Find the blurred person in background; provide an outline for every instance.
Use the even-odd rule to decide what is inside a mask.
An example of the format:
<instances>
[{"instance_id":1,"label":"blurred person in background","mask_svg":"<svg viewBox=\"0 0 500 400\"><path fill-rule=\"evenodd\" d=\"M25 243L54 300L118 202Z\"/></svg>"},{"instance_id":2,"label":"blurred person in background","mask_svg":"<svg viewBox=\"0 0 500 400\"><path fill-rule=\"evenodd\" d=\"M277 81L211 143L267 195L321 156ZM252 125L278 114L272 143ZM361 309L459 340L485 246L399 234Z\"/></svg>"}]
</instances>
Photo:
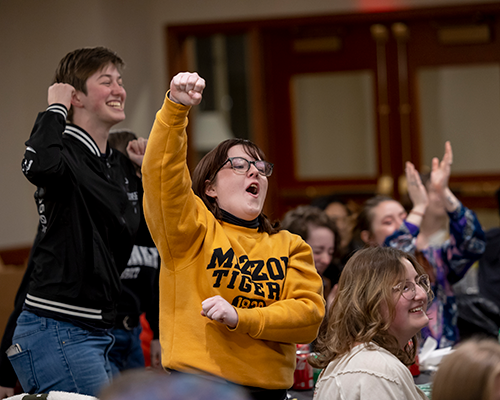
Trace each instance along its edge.
<instances>
[{"instance_id":1,"label":"blurred person in background","mask_svg":"<svg viewBox=\"0 0 500 400\"><path fill-rule=\"evenodd\" d=\"M434 194L430 197L413 164L407 162L406 169L409 196L414 206L408 214L400 202L385 196L377 196L366 201L357 219L356 231L361 240L370 246L389 246L414 254L429 276L435 300L429 306L428 313L430 320L429 326L422 331L423 337L432 336L438 341L439 347L451 346L460 340L457 325L457 308L452 286L463 278L470 266L481 257L485 249L485 235L474 212L465 207L449 189L448 184L453 156L450 142L445 143L445 153L441 162L437 158L433 158L430 182ZM444 206L449 218L449 239L437 246L430 245L429 238L421 234L420 227L430 202L439 202L432 207Z\"/></svg>"},{"instance_id":2,"label":"blurred person in background","mask_svg":"<svg viewBox=\"0 0 500 400\"><path fill-rule=\"evenodd\" d=\"M313 252L315 267L322 278L324 283L324 294L328 306L335 295L335 287L338 282L340 272L335 265L332 265L332 261L339 243L340 239L335 222L322 210L313 206L304 205L288 211L284 216L281 222L282 228L298 235L310 245Z\"/></svg>"},{"instance_id":3,"label":"blurred person in background","mask_svg":"<svg viewBox=\"0 0 500 400\"><path fill-rule=\"evenodd\" d=\"M457 345L453 352L443 358L433 379L432 388L432 400L500 400L500 344L494 339L469 339Z\"/></svg>"},{"instance_id":4,"label":"blurred person in background","mask_svg":"<svg viewBox=\"0 0 500 400\"><path fill-rule=\"evenodd\" d=\"M315 355L309 358L309 363L314 367L324 369L318 379L314 394L314 400L328 400L409 399L418 400L427 399L426 395L416 387L408 366L414 363L418 347L417 335L429 321L426 313L429 296L432 297L428 277L423 269L410 254L390 247L369 247L358 251L349 259L340 277L338 292L328 313L328 321L326 325L322 325L315 349Z\"/></svg>"}]
</instances>

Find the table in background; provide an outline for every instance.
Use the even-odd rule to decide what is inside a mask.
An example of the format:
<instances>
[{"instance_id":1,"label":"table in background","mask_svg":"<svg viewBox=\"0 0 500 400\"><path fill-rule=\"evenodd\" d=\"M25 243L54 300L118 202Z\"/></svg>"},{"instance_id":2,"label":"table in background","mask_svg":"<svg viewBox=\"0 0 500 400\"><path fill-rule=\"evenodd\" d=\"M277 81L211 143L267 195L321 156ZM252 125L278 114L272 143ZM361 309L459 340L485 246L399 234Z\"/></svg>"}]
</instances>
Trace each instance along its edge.
<instances>
[{"instance_id":1,"label":"table in background","mask_svg":"<svg viewBox=\"0 0 500 400\"><path fill-rule=\"evenodd\" d=\"M288 389L288 399L293 400L293 399L300 400L310 400L314 397L313 396L314 389L302 390L294 390L290 389L289 391Z\"/></svg>"}]
</instances>

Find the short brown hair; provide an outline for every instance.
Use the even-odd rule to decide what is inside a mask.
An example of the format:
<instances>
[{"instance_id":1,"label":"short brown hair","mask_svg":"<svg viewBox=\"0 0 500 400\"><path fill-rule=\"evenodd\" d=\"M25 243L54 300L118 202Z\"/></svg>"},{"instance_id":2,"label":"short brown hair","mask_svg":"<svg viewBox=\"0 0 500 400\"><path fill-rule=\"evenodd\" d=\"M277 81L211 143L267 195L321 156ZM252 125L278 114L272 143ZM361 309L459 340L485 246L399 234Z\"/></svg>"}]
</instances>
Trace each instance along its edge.
<instances>
[{"instance_id":1,"label":"short brown hair","mask_svg":"<svg viewBox=\"0 0 500 400\"><path fill-rule=\"evenodd\" d=\"M116 53L109 49L104 47L89 47L77 49L67 54L59 63L54 76L53 83L66 83L72 85L77 90L87 94L87 88L86 83L89 77L106 66L112 64L121 72L125 65L122 59ZM68 120L72 122L72 109L68 114Z\"/></svg>"},{"instance_id":2,"label":"short brown hair","mask_svg":"<svg viewBox=\"0 0 500 400\"><path fill-rule=\"evenodd\" d=\"M301 205L287 212L284 216L281 222L281 227L293 233L298 235L307 242L309 233L309 226L320 227L324 227L332 231L334 236L334 254L336 254L339 248L340 238L337 227L333 219L328 216L326 212L317 207L309 205Z\"/></svg>"},{"instance_id":3,"label":"short brown hair","mask_svg":"<svg viewBox=\"0 0 500 400\"><path fill-rule=\"evenodd\" d=\"M222 220L222 213L215 199L206 194L207 182L211 184L215 183L218 170L223 163L227 161L229 149L240 144L248 155L256 160L265 160L265 156L263 152L259 147L249 140L237 138L225 140L204 156L197 165L192 176L192 187L195 194L202 199L204 203L216 218ZM279 223L272 223L266 215L262 213L258 216L259 222L259 232L266 232L270 234L276 233L280 230Z\"/></svg>"},{"instance_id":4,"label":"short brown hair","mask_svg":"<svg viewBox=\"0 0 500 400\"><path fill-rule=\"evenodd\" d=\"M126 129L116 129L110 131L108 137L108 142L111 147L119 151L123 154L128 157L127 148L129 142L133 140L137 140L136 134L130 130Z\"/></svg>"},{"instance_id":5,"label":"short brown hair","mask_svg":"<svg viewBox=\"0 0 500 400\"><path fill-rule=\"evenodd\" d=\"M495 379L500 375L500 344L492 338L484 339L470 339L459 344L452 354L445 356L441 362L433 380L432 396L432 400L488 400L492 399L493 389Z\"/></svg>"},{"instance_id":6,"label":"short brown hair","mask_svg":"<svg viewBox=\"0 0 500 400\"><path fill-rule=\"evenodd\" d=\"M340 277L338 292L328 313L328 323L320 328L316 349L316 358L312 358L308 361L315 367L324 368L332 361L350 352L356 342L365 343L373 342L389 351L407 366L413 364L418 346L416 334L402 351L396 338L388 331L395 316L395 306L393 287L398 283L405 279L405 268L401 259L407 259L414 267L419 276L425 273L424 269L420 266L413 256L398 249L377 246L363 249L356 252L346 264ZM383 316L382 307L385 303L389 312L389 321Z\"/></svg>"}]
</instances>

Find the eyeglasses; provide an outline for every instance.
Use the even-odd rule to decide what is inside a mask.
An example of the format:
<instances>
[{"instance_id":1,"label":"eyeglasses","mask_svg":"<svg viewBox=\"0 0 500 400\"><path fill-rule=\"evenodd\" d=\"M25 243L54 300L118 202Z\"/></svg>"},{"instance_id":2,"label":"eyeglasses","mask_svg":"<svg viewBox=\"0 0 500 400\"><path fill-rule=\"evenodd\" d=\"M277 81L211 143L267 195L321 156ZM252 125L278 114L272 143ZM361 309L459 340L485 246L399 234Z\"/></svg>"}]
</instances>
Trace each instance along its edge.
<instances>
[{"instance_id":1,"label":"eyeglasses","mask_svg":"<svg viewBox=\"0 0 500 400\"><path fill-rule=\"evenodd\" d=\"M250 161L242 157L231 157L226 160L217 170L214 175L214 176L221 170L223 166L229 162L231 164L231 168L238 174L245 174L250 169L250 165L254 165L258 171L260 175L268 177L272 175L273 169L273 164L263 160Z\"/></svg>"},{"instance_id":2,"label":"eyeglasses","mask_svg":"<svg viewBox=\"0 0 500 400\"><path fill-rule=\"evenodd\" d=\"M420 286L427 294L431 291L430 284L429 275L424 274L417 277L415 283L407 281L405 282L401 282L397 285L392 288L396 291L399 291L404 298L408 300L413 300L416 295L416 285Z\"/></svg>"}]
</instances>

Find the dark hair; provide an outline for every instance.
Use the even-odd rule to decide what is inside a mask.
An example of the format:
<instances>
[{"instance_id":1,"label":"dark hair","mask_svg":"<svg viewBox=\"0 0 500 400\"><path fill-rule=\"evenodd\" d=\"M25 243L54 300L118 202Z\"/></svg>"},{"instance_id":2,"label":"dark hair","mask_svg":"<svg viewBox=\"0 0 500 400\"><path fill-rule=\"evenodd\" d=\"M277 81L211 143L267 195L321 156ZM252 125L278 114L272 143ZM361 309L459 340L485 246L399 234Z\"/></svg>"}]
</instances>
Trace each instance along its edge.
<instances>
[{"instance_id":1,"label":"dark hair","mask_svg":"<svg viewBox=\"0 0 500 400\"><path fill-rule=\"evenodd\" d=\"M66 83L72 85L76 90L87 94L87 88L86 83L89 77L106 66L112 63L120 72L124 67L124 62L116 53L104 47L91 47L77 49L67 54L59 63L54 76L53 83ZM72 122L73 113L71 108L68 114L68 120Z\"/></svg>"},{"instance_id":2,"label":"dark hair","mask_svg":"<svg viewBox=\"0 0 500 400\"><path fill-rule=\"evenodd\" d=\"M334 235L334 257L338 250L340 241L337 227L333 219L328 216L324 211L317 207L307 205L303 205L291 210L286 213L281 222L281 227L302 237L307 242L310 226L330 228Z\"/></svg>"},{"instance_id":3,"label":"dark hair","mask_svg":"<svg viewBox=\"0 0 500 400\"><path fill-rule=\"evenodd\" d=\"M192 175L192 188L195 194L202 199L204 203L216 218L222 220L222 213L215 199L206 194L207 183L213 184L216 180L216 174L221 165L227 160L229 149L240 144L249 156L256 160L260 159L265 161L265 156L262 150L252 142L245 139L235 138L225 140L203 157L197 165ZM259 232L266 232L270 234L276 233L280 230L279 223L272 223L266 215L262 213L258 216L259 222Z\"/></svg>"},{"instance_id":4,"label":"dark hair","mask_svg":"<svg viewBox=\"0 0 500 400\"><path fill-rule=\"evenodd\" d=\"M426 273L413 256L398 249L377 246L363 249L358 251L349 259L341 274L337 294L328 313L328 323L321 326L316 345L315 357L309 359L310 364L318 368L324 368L332 361L339 358L348 353L357 342L366 343L373 342L392 353L407 366L413 364L418 347L416 335L411 338L410 343L401 349L397 339L388 331L395 316L396 305L393 289L394 285L405 279L405 267L401 260L406 259L412 264L419 276ZM382 304L386 304L389 312L389 319L384 318L382 311Z\"/></svg>"},{"instance_id":5,"label":"dark hair","mask_svg":"<svg viewBox=\"0 0 500 400\"><path fill-rule=\"evenodd\" d=\"M132 131L125 129L116 129L110 131L108 137L108 143L110 147L117 150L126 156L130 160L134 167L136 172L137 176L142 177L141 166L137 164L131 160L127 151L127 147L129 142L133 140L137 140L137 136Z\"/></svg>"},{"instance_id":6,"label":"dark hair","mask_svg":"<svg viewBox=\"0 0 500 400\"><path fill-rule=\"evenodd\" d=\"M319 208L322 210L326 210L329 205L333 203L337 203L342 205L345 209L348 215L352 215L352 210L349 208L347 203L343 198L336 194L332 194L330 195L322 196L315 199L311 201L311 205Z\"/></svg>"},{"instance_id":7,"label":"dark hair","mask_svg":"<svg viewBox=\"0 0 500 400\"><path fill-rule=\"evenodd\" d=\"M119 151L128 157L128 154L126 150L128 143L133 140L137 140L137 136L131 131L126 129L118 129L116 130L110 130L108 137L108 142L111 147Z\"/></svg>"},{"instance_id":8,"label":"dark hair","mask_svg":"<svg viewBox=\"0 0 500 400\"><path fill-rule=\"evenodd\" d=\"M367 200L363 205L357 217L356 221L356 225L354 231L354 237L362 242L361 237L361 232L365 230L370 232L372 232L372 227L371 227L374 217L372 210L385 201L394 201L394 199L388 196L382 195L378 195Z\"/></svg>"}]
</instances>

